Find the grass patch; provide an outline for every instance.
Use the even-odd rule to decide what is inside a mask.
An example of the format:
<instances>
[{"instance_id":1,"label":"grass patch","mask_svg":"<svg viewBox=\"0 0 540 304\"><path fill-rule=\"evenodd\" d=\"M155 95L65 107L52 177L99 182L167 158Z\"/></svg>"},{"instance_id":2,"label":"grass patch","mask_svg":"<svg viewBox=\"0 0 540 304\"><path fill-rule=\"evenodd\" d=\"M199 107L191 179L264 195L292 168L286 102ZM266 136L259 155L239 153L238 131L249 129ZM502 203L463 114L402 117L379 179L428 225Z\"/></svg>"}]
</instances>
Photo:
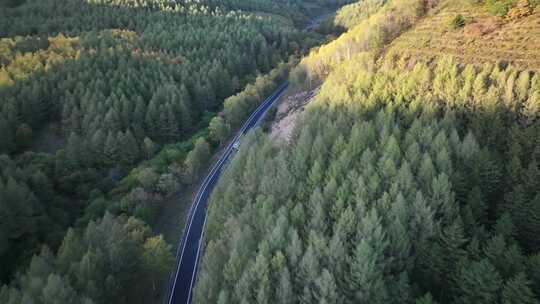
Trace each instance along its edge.
<instances>
[{"instance_id":1,"label":"grass patch","mask_svg":"<svg viewBox=\"0 0 540 304\"><path fill-rule=\"evenodd\" d=\"M512 7L514 7L517 2L516 0L487 0L486 3L486 7L489 12L494 15L501 16L506 16L509 11Z\"/></svg>"}]
</instances>

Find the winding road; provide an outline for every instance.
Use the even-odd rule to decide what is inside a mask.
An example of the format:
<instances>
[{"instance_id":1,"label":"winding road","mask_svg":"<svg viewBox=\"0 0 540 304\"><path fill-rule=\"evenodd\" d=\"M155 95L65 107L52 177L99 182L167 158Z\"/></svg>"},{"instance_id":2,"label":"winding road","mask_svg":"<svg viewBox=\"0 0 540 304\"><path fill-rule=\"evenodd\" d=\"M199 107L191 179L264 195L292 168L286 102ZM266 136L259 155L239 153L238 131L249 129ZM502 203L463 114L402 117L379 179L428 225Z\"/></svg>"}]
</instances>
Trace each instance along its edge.
<instances>
[{"instance_id":1,"label":"winding road","mask_svg":"<svg viewBox=\"0 0 540 304\"><path fill-rule=\"evenodd\" d=\"M171 279L171 284L168 296L168 304L190 304L193 296L192 293L196 278L203 239L204 230L206 222L208 200L212 191L218 180L221 173L228 163L227 161L236 151L236 145L242 136L252 129L258 126L271 106L279 99L288 86L288 82L285 82L254 111L223 152L220 158L213 164L212 168L202 183L192 204L188 218L188 225L185 230L177 250L176 259L176 269L174 275Z\"/></svg>"}]
</instances>

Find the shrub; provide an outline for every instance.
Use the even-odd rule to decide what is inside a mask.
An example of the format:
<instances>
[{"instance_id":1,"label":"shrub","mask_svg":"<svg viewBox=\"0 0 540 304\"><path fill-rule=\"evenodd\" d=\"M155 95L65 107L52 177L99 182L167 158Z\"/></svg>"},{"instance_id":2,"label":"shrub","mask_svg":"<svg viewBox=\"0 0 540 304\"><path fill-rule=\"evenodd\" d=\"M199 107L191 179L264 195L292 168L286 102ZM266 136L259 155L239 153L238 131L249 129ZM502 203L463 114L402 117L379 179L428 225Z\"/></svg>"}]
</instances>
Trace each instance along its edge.
<instances>
[{"instance_id":1,"label":"shrub","mask_svg":"<svg viewBox=\"0 0 540 304\"><path fill-rule=\"evenodd\" d=\"M308 77L308 73L307 69L304 65L300 64L299 64L291 71L289 79L290 83L294 86L302 86L306 84Z\"/></svg>"},{"instance_id":2,"label":"shrub","mask_svg":"<svg viewBox=\"0 0 540 304\"><path fill-rule=\"evenodd\" d=\"M487 0L486 2L486 6L489 12L495 15L500 16L505 16L509 11L516 3L516 0Z\"/></svg>"},{"instance_id":3,"label":"shrub","mask_svg":"<svg viewBox=\"0 0 540 304\"><path fill-rule=\"evenodd\" d=\"M465 18L461 14L457 14L450 22L450 27L453 29L457 29L462 27L465 26L466 22Z\"/></svg>"},{"instance_id":4,"label":"shrub","mask_svg":"<svg viewBox=\"0 0 540 304\"><path fill-rule=\"evenodd\" d=\"M165 173L160 176L157 186L157 190L163 195L169 195L179 190L179 185L178 181L174 175L170 173Z\"/></svg>"},{"instance_id":5,"label":"shrub","mask_svg":"<svg viewBox=\"0 0 540 304\"><path fill-rule=\"evenodd\" d=\"M139 182L146 191L151 192L155 189L159 176L154 170L153 168L149 167L143 169L138 173L137 178Z\"/></svg>"}]
</instances>

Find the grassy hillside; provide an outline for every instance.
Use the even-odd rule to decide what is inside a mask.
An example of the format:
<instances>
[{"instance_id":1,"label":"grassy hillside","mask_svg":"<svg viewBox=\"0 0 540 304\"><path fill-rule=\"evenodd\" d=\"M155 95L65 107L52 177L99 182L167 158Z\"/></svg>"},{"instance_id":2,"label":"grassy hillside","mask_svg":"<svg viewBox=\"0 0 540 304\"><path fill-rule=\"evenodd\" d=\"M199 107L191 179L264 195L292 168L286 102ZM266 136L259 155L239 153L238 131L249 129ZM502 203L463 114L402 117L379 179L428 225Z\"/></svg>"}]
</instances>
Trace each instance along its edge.
<instances>
[{"instance_id":1,"label":"grassy hillside","mask_svg":"<svg viewBox=\"0 0 540 304\"><path fill-rule=\"evenodd\" d=\"M426 60L443 55L451 55L457 58L460 62L475 64L502 62L511 64L522 69L540 69L540 12L538 8L531 15L512 20L506 17L495 16L489 12L487 7L472 3L468 0L444 0L439 7L423 20L395 40L389 47L389 54L399 53ZM456 29L452 28L451 21L459 15L463 16L465 25Z\"/></svg>"}]
</instances>

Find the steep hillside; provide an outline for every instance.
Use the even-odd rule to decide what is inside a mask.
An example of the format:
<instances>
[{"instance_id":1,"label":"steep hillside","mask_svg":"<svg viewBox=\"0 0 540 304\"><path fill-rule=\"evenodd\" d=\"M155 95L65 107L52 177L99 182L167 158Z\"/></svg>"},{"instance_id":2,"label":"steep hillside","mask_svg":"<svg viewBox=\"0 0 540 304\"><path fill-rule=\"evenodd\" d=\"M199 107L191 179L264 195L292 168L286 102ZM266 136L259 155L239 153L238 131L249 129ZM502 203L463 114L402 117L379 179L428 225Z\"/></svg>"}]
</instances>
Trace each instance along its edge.
<instances>
[{"instance_id":1,"label":"steep hillside","mask_svg":"<svg viewBox=\"0 0 540 304\"><path fill-rule=\"evenodd\" d=\"M205 252L195 299L197 303L359 303L476 304L537 303L540 298L540 145L540 76L534 67L539 51L529 48L528 41L514 41L514 48L499 42L489 35L482 36L483 43L492 43L486 60L469 64L466 58L442 51L428 56L419 53L413 58L397 46L405 36L417 39L414 33L423 26L433 26L433 38L442 35L449 26L455 31L469 31L470 20L466 17L434 22L454 9L503 13L509 17L517 15L518 1L474 1L476 6L463 6L447 1L393 0L360 21L337 39L315 50L301 62L290 78L298 89L312 89L320 85L320 92L300 116L290 142L274 141L261 132L250 134L211 198ZM508 28L531 26L536 14L505 21ZM531 50L532 57L502 57L503 50ZM528 35L519 29L521 38Z\"/></svg>"},{"instance_id":2,"label":"steep hillside","mask_svg":"<svg viewBox=\"0 0 540 304\"><path fill-rule=\"evenodd\" d=\"M390 46L388 50L388 54L397 54L408 55L425 61L441 55L452 55L463 63L469 63L477 65L500 62L510 64L522 69L540 69L540 59L538 51L540 47L540 10L532 11L530 15L512 19L508 17L501 17L492 15L485 6L476 4L472 1L466 0L447 0L423 20L417 23L414 27L397 38ZM463 16L463 24L455 29L452 25L452 20L459 16Z\"/></svg>"}]
</instances>

